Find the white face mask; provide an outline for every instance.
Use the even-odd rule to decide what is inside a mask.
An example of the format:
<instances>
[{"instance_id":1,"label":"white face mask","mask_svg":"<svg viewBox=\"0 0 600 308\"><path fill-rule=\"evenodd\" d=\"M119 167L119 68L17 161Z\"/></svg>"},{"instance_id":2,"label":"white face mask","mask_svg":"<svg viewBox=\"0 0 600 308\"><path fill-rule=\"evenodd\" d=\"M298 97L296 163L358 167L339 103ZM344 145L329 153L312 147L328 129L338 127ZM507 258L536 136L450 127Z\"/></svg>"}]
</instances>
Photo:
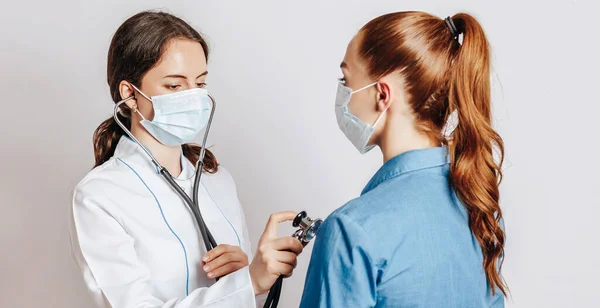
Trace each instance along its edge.
<instances>
[{"instance_id":1,"label":"white face mask","mask_svg":"<svg viewBox=\"0 0 600 308\"><path fill-rule=\"evenodd\" d=\"M152 102L154 113L154 117L151 121L146 119L138 110L137 112L142 118L141 124L151 135L161 143L168 146L176 146L191 142L207 124L211 109L207 90L202 88L195 88L167 94L149 97L132 85L136 91Z\"/></svg>"},{"instance_id":2,"label":"white face mask","mask_svg":"<svg viewBox=\"0 0 600 308\"><path fill-rule=\"evenodd\" d=\"M338 125L341 130L357 149L361 154L365 154L375 147L375 145L368 145L375 127L387 109L382 112L373 125L367 124L354 115L349 112L348 105L353 94L361 91L377 84L377 82L368 85L355 91L345 86L340 81L338 88L336 98L335 109Z\"/></svg>"}]
</instances>

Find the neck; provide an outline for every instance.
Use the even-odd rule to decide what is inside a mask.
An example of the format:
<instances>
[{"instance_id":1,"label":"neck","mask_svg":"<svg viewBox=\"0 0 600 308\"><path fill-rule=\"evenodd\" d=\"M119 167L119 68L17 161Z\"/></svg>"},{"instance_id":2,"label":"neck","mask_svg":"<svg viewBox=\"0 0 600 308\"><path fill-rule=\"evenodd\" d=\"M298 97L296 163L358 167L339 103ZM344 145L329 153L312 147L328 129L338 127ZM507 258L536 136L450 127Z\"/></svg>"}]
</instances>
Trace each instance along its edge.
<instances>
[{"instance_id":1,"label":"neck","mask_svg":"<svg viewBox=\"0 0 600 308\"><path fill-rule=\"evenodd\" d=\"M388 161L394 157L406 152L413 150L431 148L436 146L426 135L417 131L413 122L406 121L403 119L399 121L387 121L377 144L380 147L383 154L384 163Z\"/></svg>"},{"instance_id":2,"label":"neck","mask_svg":"<svg viewBox=\"0 0 600 308\"><path fill-rule=\"evenodd\" d=\"M181 146L176 146L172 147L163 145L154 138L149 133L148 134L142 126L134 126L131 130L132 134L145 146L148 148L159 164L166 168L173 177L177 177L182 173L181 164Z\"/></svg>"}]
</instances>

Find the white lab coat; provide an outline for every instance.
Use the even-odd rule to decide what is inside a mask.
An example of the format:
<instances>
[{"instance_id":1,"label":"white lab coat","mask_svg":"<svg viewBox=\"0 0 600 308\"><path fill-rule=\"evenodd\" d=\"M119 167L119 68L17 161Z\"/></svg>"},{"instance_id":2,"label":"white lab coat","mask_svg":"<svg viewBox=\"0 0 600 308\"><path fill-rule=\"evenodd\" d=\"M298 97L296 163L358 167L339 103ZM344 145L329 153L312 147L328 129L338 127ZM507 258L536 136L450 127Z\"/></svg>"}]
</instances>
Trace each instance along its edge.
<instances>
[{"instance_id":1,"label":"white lab coat","mask_svg":"<svg viewBox=\"0 0 600 308\"><path fill-rule=\"evenodd\" d=\"M120 308L256 307L266 296L259 296L256 304L248 266L222 278L216 283L207 277L201 266L201 259L206 251L191 212L182 200L165 181L140 147L129 138L123 136L117 145L114 156L107 162L91 171L75 188L73 199L71 229L71 242L73 255L83 274L85 282L97 307ZM222 166L219 170L216 174L203 174L202 181L199 191L199 202L202 215L217 243L240 246L252 261L251 246L243 212L237 197L235 184L230 175ZM194 176L194 166L182 155L182 174L175 180L189 195L192 191Z\"/></svg>"}]
</instances>

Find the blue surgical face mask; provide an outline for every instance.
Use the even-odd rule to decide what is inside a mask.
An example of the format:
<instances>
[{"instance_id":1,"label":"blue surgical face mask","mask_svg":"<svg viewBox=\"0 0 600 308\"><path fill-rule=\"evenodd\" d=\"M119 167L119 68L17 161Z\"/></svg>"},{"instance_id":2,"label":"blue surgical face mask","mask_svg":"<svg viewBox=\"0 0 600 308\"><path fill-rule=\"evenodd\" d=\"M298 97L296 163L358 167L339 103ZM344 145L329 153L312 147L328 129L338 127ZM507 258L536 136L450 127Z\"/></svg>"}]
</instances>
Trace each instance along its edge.
<instances>
[{"instance_id":1,"label":"blue surgical face mask","mask_svg":"<svg viewBox=\"0 0 600 308\"><path fill-rule=\"evenodd\" d=\"M348 105L353 94L361 91L377 84L378 83L373 83L366 86L355 91L345 86L340 82L338 85L335 107L336 116L339 128L357 149L362 154L369 152L376 145L368 145L375 127L387 109L383 111L373 125L364 122L354 115L349 112Z\"/></svg>"},{"instance_id":2,"label":"blue surgical face mask","mask_svg":"<svg viewBox=\"0 0 600 308\"><path fill-rule=\"evenodd\" d=\"M149 97L132 84L135 90L151 102L154 110L154 118L148 121L140 112L136 110L143 120L139 122L151 135L161 143L168 146L176 146L191 142L207 124L211 109L207 90L202 88L196 88L157 96Z\"/></svg>"}]
</instances>

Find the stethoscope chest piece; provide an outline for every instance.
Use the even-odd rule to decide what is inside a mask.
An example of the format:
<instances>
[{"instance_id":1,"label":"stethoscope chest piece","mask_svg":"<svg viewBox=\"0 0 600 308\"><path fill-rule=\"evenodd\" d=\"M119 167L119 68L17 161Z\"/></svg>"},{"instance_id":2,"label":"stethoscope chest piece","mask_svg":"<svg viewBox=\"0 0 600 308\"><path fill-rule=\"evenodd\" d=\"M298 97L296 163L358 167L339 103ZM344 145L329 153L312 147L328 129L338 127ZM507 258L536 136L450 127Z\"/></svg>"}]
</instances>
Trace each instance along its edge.
<instances>
[{"instance_id":1,"label":"stethoscope chest piece","mask_svg":"<svg viewBox=\"0 0 600 308\"><path fill-rule=\"evenodd\" d=\"M308 218L306 211L301 211L297 215L293 221L292 226L300 228L291 236L298 239L304 244L309 243L316 236L317 232L323 221L323 220L319 218L315 219Z\"/></svg>"}]
</instances>

